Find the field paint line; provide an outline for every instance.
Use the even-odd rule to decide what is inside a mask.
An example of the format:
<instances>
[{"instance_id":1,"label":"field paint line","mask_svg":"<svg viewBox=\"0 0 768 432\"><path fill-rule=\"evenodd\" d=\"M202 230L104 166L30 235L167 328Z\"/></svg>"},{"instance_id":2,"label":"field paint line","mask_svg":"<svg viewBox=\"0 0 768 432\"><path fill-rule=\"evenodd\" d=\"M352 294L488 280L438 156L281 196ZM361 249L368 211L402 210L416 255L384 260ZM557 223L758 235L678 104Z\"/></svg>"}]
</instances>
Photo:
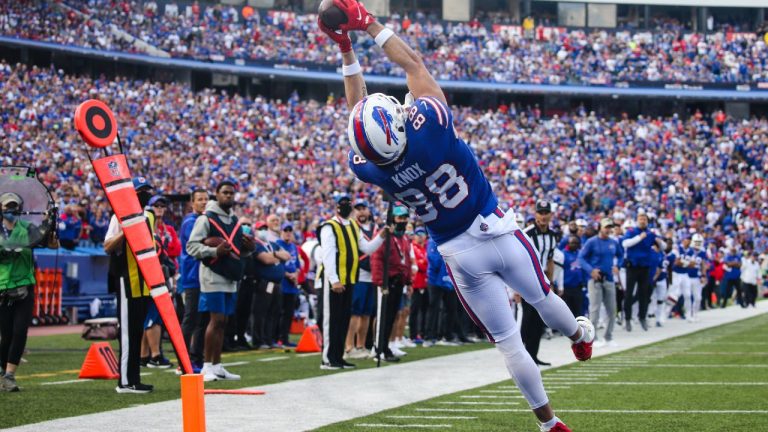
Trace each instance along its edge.
<instances>
[{"instance_id":1,"label":"field paint line","mask_svg":"<svg viewBox=\"0 0 768 432\"><path fill-rule=\"evenodd\" d=\"M501 390L479 390L480 393L503 393L507 394L516 393L520 393L519 389L515 387L510 387L510 390L505 389Z\"/></svg>"},{"instance_id":2,"label":"field paint line","mask_svg":"<svg viewBox=\"0 0 768 432\"><path fill-rule=\"evenodd\" d=\"M229 367L245 365L250 363L250 361L238 361L240 362L224 363L221 365L224 367Z\"/></svg>"},{"instance_id":3,"label":"field paint line","mask_svg":"<svg viewBox=\"0 0 768 432\"><path fill-rule=\"evenodd\" d=\"M355 427L374 428L451 428L454 427L450 424L406 424L402 425L388 424L361 423L359 424L354 424Z\"/></svg>"},{"instance_id":4,"label":"field paint line","mask_svg":"<svg viewBox=\"0 0 768 432\"><path fill-rule=\"evenodd\" d=\"M35 378L37 377L43 378L66 374L79 373L81 369L75 369L71 370L65 370L46 373L41 373L25 375L20 375L16 377L20 379Z\"/></svg>"},{"instance_id":5,"label":"field paint line","mask_svg":"<svg viewBox=\"0 0 768 432\"><path fill-rule=\"evenodd\" d=\"M598 409L591 410L589 409L566 409L558 408L557 413L597 413L620 414L718 414L768 414L768 410L620 410ZM415 411L428 412L515 412L530 413L530 409L497 409L487 408L489 409L475 408L456 409L450 408L416 408Z\"/></svg>"},{"instance_id":6,"label":"field paint line","mask_svg":"<svg viewBox=\"0 0 768 432\"><path fill-rule=\"evenodd\" d=\"M546 375L542 377L545 380L557 381L572 380L573 378L562 376L564 377L550 376L546 376ZM579 379L579 381L595 381L599 379L595 377L594 377L584 377Z\"/></svg>"},{"instance_id":7,"label":"field paint line","mask_svg":"<svg viewBox=\"0 0 768 432\"><path fill-rule=\"evenodd\" d=\"M86 382L93 381L93 379L77 379L73 380L59 381L54 382L50 382L40 383L40 385L45 385L43 386L52 385L70 384L73 383Z\"/></svg>"},{"instance_id":8,"label":"field paint line","mask_svg":"<svg viewBox=\"0 0 768 432\"><path fill-rule=\"evenodd\" d=\"M454 420L452 419L460 420L464 420L477 419L477 416L430 416L424 415L426 416L408 415L390 415L385 418L400 419L436 419Z\"/></svg>"},{"instance_id":9,"label":"field paint line","mask_svg":"<svg viewBox=\"0 0 768 432\"><path fill-rule=\"evenodd\" d=\"M567 389L571 388L571 386L565 385L553 385L549 386L549 385L545 387L548 389ZM517 387L515 386L500 386L496 388L499 389L517 389Z\"/></svg>"},{"instance_id":10,"label":"field paint line","mask_svg":"<svg viewBox=\"0 0 768 432\"><path fill-rule=\"evenodd\" d=\"M308 353L296 354L296 357L305 357L314 356L318 356L322 353L318 352L316 353Z\"/></svg>"},{"instance_id":11,"label":"field paint line","mask_svg":"<svg viewBox=\"0 0 768 432\"><path fill-rule=\"evenodd\" d=\"M525 397L521 395L461 395L460 398L479 399L521 399Z\"/></svg>"},{"instance_id":12,"label":"field paint line","mask_svg":"<svg viewBox=\"0 0 768 432\"><path fill-rule=\"evenodd\" d=\"M657 368L768 368L768 364L656 364L652 365L638 365L638 367Z\"/></svg>"},{"instance_id":13,"label":"field paint line","mask_svg":"<svg viewBox=\"0 0 768 432\"><path fill-rule=\"evenodd\" d=\"M645 382L629 381L624 381L620 382L614 381L605 381L601 382L577 382L581 385L633 385L642 386L665 385L665 386L676 385L705 386L768 386L768 382L657 382L649 381Z\"/></svg>"},{"instance_id":14,"label":"field paint line","mask_svg":"<svg viewBox=\"0 0 768 432\"><path fill-rule=\"evenodd\" d=\"M742 342L728 341L715 341L709 340L708 342L709 344L724 345L737 345L741 346L746 345L768 345L768 342L762 342L746 341Z\"/></svg>"},{"instance_id":15,"label":"field paint line","mask_svg":"<svg viewBox=\"0 0 768 432\"><path fill-rule=\"evenodd\" d=\"M263 362L268 362L275 361L286 360L290 358L288 357L267 357L269 358L260 359L256 361Z\"/></svg>"},{"instance_id":16,"label":"field paint line","mask_svg":"<svg viewBox=\"0 0 768 432\"><path fill-rule=\"evenodd\" d=\"M519 405L519 402L513 401L504 402L482 401L440 401L435 403L443 405L497 405L506 406L515 405Z\"/></svg>"},{"instance_id":17,"label":"field paint line","mask_svg":"<svg viewBox=\"0 0 768 432\"><path fill-rule=\"evenodd\" d=\"M153 374L153 372L142 372L141 371L140 376L148 376Z\"/></svg>"},{"instance_id":18,"label":"field paint line","mask_svg":"<svg viewBox=\"0 0 768 432\"><path fill-rule=\"evenodd\" d=\"M577 372L561 372L557 373L548 376L553 377L604 377L614 375L614 373L605 373L601 374L591 373L582 373L575 371Z\"/></svg>"},{"instance_id":19,"label":"field paint line","mask_svg":"<svg viewBox=\"0 0 768 432\"><path fill-rule=\"evenodd\" d=\"M745 351L739 352L709 352L693 351L688 352L681 352L677 355L749 355L764 356L768 355L768 352L743 352Z\"/></svg>"}]
</instances>

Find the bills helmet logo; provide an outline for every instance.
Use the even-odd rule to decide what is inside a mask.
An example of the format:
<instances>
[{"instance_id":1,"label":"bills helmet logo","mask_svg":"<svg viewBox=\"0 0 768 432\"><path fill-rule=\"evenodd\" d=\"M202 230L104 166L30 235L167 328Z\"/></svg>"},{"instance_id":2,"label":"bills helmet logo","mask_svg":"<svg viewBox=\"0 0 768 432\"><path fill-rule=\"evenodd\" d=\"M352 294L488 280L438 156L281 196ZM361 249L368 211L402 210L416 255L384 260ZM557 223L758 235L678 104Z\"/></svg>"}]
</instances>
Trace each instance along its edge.
<instances>
[{"instance_id":1,"label":"bills helmet logo","mask_svg":"<svg viewBox=\"0 0 768 432\"><path fill-rule=\"evenodd\" d=\"M398 138L393 129L392 128L393 123L393 119L390 113L385 109L378 106L373 109L373 118L378 125L383 130L385 135L387 138L387 145L399 144Z\"/></svg>"}]
</instances>

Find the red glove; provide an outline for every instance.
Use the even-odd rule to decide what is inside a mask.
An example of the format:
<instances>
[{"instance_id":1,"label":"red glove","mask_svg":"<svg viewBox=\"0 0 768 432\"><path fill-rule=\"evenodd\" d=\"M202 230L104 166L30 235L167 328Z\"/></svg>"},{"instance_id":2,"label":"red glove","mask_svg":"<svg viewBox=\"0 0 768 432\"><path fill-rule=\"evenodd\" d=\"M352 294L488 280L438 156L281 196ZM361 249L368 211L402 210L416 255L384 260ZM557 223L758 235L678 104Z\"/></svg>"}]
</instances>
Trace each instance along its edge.
<instances>
[{"instance_id":1,"label":"red glove","mask_svg":"<svg viewBox=\"0 0 768 432\"><path fill-rule=\"evenodd\" d=\"M317 22L320 29L332 40L337 43L342 53L350 52L352 49L352 45L347 30L339 30L338 32L331 29L324 25L319 16Z\"/></svg>"},{"instance_id":2,"label":"red glove","mask_svg":"<svg viewBox=\"0 0 768 432\"><path fill-rule=\"evenodd\" d=\"M369 25L375 21L375 17L366 10L363 4L356 0L333 0L334 5L343 11L348 19L347 23L339 25L341 29L347 31L351 31L355 30L366 31Z\"/></svg>"}]
</instances>

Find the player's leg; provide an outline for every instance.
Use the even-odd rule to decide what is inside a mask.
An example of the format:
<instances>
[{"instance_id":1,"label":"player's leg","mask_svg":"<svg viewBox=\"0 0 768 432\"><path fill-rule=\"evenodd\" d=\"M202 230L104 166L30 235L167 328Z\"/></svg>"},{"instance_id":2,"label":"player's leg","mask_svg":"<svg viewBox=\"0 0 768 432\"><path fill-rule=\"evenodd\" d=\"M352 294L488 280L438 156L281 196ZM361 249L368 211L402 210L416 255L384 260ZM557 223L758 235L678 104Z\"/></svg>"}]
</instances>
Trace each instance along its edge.
<instances>
[{"instance_id":1,"label":"player's leg","mask_svg":"<svg viewBox=\"0 0 768 432\"><path fill-rule=\"evenodd\" d=\"M655 313L656 326L659 327L663 326L665 315L665 303L667 295L667 289L665 280L661 280L656 283L654 290L655 306Z\"/></svg>"},{"instance_id":2,"label":"player's leg","mask_svg":"<svg viewBox=\"0 0 768 432\"><path fill-rule=\"evenodd\" d=\"M680 275L680 293L683 298L683 309L687 320L692 322L692 296L690 280L689 276L682 274L684 275Z\"/></svg>"},{"instance_id":3,"label":"player's leg","mask_svg":"<svg viewBox=\"0 0 768 432\"><path fill-rule=\"evenodd\" d=\"M503 355L508 371L537 417L542 423L549 422L555 418L550 407L538 367L525 349L507 296L505 283L491 271L493 267L488 264L493 261L498 262L500 258L492 248L475 248L472 252L445 257L446 264L456 289L457 296L471 318L487 335Z\"/></svg>"},{"instance_id":4,"label":"player's leg","mask_svg":"<svg viewBox=\"0 0 768 432\"><path fill-rule=\"evenodd\" d=\"M701 303L703 286L698 276L689 276L689 283L691 287L692 295L692 299L691 316L695 321L698 317L698 311L699 313Z\"/></svg>"}]
</instances>

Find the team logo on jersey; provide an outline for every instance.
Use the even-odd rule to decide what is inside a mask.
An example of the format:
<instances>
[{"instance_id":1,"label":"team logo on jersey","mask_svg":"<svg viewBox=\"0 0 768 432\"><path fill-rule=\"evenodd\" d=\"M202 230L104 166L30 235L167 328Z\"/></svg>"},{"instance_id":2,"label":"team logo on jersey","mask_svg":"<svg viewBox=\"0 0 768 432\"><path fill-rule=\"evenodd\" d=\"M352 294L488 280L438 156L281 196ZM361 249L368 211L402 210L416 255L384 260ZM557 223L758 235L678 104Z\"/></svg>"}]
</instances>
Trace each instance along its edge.
<instances>
[{"instance_id":1,"label":"team logo on jersey","mask_svg":"<svg viewBox=\"0 0 768 432\"><path fill-rule=\"evenodd\" d=\"M392 143L399 144L398 139L392 128L393 119L391 115L388 111L381 107L376 106L373 110L373 117L375 121L382 129L387 137L387 145L392 145Z\"/></svg>"},{"instance_id":2,"label":"team logo on jersey","mask_svg":"<svg viewBox=\"0 0 768 432\"><path fill-rule=\"evenodd\" d=\"M483 232L487 232L489 228L489 226L485 223L481 223L479 227L479 229Z\"/></svg>"}]
</instances>

